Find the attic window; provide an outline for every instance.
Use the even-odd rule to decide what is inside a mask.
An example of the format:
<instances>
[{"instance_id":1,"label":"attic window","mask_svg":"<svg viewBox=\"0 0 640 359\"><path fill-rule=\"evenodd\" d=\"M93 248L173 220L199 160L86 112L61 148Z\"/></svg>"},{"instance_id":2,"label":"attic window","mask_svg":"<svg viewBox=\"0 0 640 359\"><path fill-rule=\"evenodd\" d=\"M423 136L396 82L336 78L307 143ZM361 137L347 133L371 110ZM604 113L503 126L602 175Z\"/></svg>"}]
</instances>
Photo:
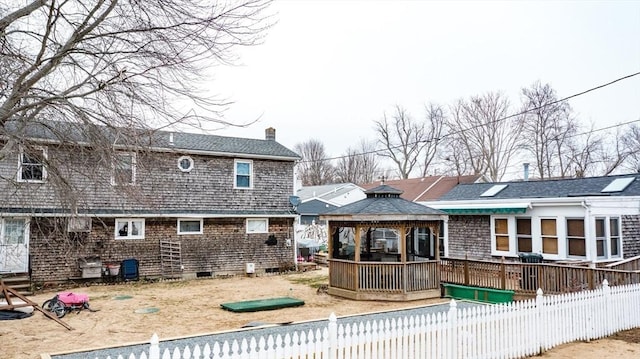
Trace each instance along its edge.
<instances>
[{"instance_id":1,"label":"attic window","mask_svg":"<svg viewBox=\"0 0 640 359\"><path fill-rule=\"evenodd\" d=\"M635 179L635 177L631 177L627 178L619 178L614 180L601 191L602 193L619 192L620 192L626 189Z\"/></svg>"},{"instance_id":2,"label":"attic window","mask_svg":"<svg viewBox=\"0 0 640 359\"><path fill-rule=\"evenodd\" d=\"M194 165L194 161L191 157L187 156L183 156L178 159L178 165L179 169L183 172L189 172L193 169Z\"/></svg>"},{"instance_id":3,"label":"attic window","mask_svg":"<svg viewBox=\"0 0 640 359\"><path fill-rule=\"evenodd\" d=\"M499 193L501 191L509 185L504 184L502 185L495 185L480 195L482 197L492 197Z\"/></svg>"}]
</instances>

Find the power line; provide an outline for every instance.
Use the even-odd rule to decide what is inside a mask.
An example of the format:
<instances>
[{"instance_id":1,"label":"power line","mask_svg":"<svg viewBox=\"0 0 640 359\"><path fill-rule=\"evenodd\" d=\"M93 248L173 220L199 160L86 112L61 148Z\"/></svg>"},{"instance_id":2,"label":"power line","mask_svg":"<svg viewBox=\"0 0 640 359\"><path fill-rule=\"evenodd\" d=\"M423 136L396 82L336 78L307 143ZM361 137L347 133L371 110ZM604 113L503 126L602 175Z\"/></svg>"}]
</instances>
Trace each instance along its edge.
<instances>
[{"instance_id":1,"label":"power line","mask_svg":"<svg viewBox=\"0 0 640 359\"><path fill-rule=\"evenodd\" d=\"M621 81L640 75L640 72L636 72L613 80L608 82L571 95L543 105L527 109L514 114L508 115L486 123L476 125L465 129L461 129L444 135L436 140L439 141L447 137L477 128L500 122L508 119L526 114L530 112L539 110L549 106L575 98L586 94L609 86ZM336 160L353 156L361 156L369 154L376 154L390 150L402 148L402 145L398 145L383 149L379 149L348 155L344 155L326 158L323 160L327 161ZM591 130L581 134L573 135L578 136L588 134L629 124L636 122L640 122L640 120L627 121L629 122L614 125L595 130ZM430 142L431 140L408 143L408 145L414 145L421 142ZM313 160L302 161L301 163L313 162Z\"/></svg>"}]
</instances>

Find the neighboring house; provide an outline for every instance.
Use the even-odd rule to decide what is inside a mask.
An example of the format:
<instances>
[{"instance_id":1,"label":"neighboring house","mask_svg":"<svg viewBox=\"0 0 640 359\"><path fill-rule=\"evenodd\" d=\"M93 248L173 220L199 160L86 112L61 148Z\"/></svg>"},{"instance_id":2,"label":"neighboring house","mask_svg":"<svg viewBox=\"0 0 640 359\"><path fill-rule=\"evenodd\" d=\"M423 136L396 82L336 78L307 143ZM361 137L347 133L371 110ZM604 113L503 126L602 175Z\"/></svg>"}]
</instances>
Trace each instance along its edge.
<instances>
[{"instance_id":1,"label":"neighboring house","mask_svg":"<svg viewBox=\"0 0 640 359\"><path fill-rule=\"evenodd\" d=\"M251 266L256 271L276 271L295 262L291 243L295 213L290 202L294 189L294 166L298 155L275 141L275 129L267 128L265 140L226 137L202 134L156 131L148 134L149 146L144 148L115 144L115 149L121 149L109 162L98 156L98 150L87 144L72 147L46 128L31 129L29 154L21 147L0 159L0 272L29 273L33 282L62 281L85 276L81 265L118 262L131 258L138 259L140 277L165 275L168 270L175 274L177 264L182 276L204 276L243 272ZM68 177L68 191L63 191L57 177L51 175L47 163L67 164L56 169Z\"/></svg>"},{"instance_id":2,"label":"neighboring house","mask_svg":"<svg viewBox=\"0 0 640 359\"><path fill-rule=\"evenodd\" d=\"M463 176L430 176L418 178L406 179L400 179L380 181L359 185L366 190L374 188L382 184L385 184L403 191L400 198L415 202L420 202L436 200L448 192L458 184L463 184L476 183L482 180L482 175L467 175Z\"/></svg>"},{"instance_id":3,"label":"neighboring house","mask_svg":"<svg viewBox=\"0 0 640 359\"><path fill-rule=\"evenodd\" d=\"M570 179L493 183L460 184L436 201L425 201L420 203L448 212L449 216L445 231L445 257L456 258L497 259L503 257L517 260L519 253L539 253L547 260L578 260L594 262L612 261L640 255L640 173L616 176Z\"/></svg>"},{"instance_id":4,"label":"neighboring house","mask_svg":"<svg viewBox=\"0 0 640 359\"><path fill-rule=\"evenodd\" d=\"M326 245L327 237L326 221L321 221L319 217L323 214L334 209L357 201L366 198L363 188L351 183L342 183L326 185L302 187L296 191L296 196L300 198L300 203L297 207L297 212L300 216L296 228L296 242L301 247L309 247L316 248L322 245Z\"/></svg>"}]
</instances>

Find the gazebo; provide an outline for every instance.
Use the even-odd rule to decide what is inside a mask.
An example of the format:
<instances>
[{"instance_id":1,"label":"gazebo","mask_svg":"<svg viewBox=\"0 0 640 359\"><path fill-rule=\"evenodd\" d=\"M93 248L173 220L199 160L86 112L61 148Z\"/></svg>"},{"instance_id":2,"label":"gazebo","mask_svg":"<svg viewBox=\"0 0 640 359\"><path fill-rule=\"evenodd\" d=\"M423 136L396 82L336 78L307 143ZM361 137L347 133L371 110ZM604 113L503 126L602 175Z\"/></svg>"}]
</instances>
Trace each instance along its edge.
<instances>
[{"instance_id":1,"label":"gazebo","mask_svg":"<svg viewBox=\"0 0 640 359\"><path fill-rule=\"evenodd\" d=\"M356 202L340 207L321 215L321 219L328 221L329 279L328 294L359 300L381 300L404 301L440 297L439 248L439 236L441 225L448 217L445 212L431 208L400 198L402 191L383 184L365 192L366 198Z\"/></svg>"}]
</instances>

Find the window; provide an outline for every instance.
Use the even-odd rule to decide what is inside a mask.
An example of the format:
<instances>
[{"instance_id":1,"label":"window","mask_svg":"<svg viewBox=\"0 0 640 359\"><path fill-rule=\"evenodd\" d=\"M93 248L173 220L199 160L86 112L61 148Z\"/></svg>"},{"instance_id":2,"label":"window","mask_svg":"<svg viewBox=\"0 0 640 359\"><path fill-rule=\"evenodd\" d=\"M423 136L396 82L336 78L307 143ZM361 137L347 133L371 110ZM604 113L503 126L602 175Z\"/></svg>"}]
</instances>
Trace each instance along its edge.
<instances>
[{"instance_id":1,"label":"window","mask_svg":"<svg viewBox=\"0 0 640 359\"><path fill-rule=\"evenodd\" d=\"M114 157L112 178L111 179L112 185L129 185L135 183L136 167L136 153L116 153Z\"/></svg>"},{"instance_id":2,"label":"window","mask_svg":"<svg viewBox=\"0 0 640 359\"><path fill-rule=\"evenodd\" d=\"M247 219L246 222L246 229L247 233L267 233L268 231L268 220L266 219Z\"/></svg>"},{"instance_id":3,"label":"window","mask_svg":"<svg viewBox=\"0 0 640 359\"><path fill-rule=\"evenodd\" d=\"M191 157L187 156L183 156L178 159L178 168L183 172L189 172L193 169L194 165L194 161Z\"/></svg>"},{"instance_id":4,"label":"window","mask_svg":"<svg viewBox=\"0 0 640 359\"><path fill-rule=\"evenodd\" d=\"M531 222L531 218L516 218L517 236L517 252L532 252Z\"/></svg>"},{"instance_id":5,"label":"window","mask_svg":"<svg viewBox=\"0 0 640 359\"><path fill-rule=\"evenodd\" d=\"M203 234L203 219L178 219L178 235L191 234Z\"/></svg>"},{"instance_id":6,"label":"window","mask_svg":"<svg viewBox=\"0 0 640 359\"><path fill-rule=\"evenodd\" d=\"M68 222L67 231L70 232L91 232L91 226L92 222L90 217L70 217Z\"/></svg>"},{"instance_id":7,"label":"window","mask_svg":"<svg viewBox=\"0 0 640 359\"><path fill-rule=\"evenodd\" d=\"M606 247L606 243L607 241L605 229L605 218L596 218L595 223L596 227L595 231L596 243L596 252L598 258L607 258Z\"/></svg>"},{"instance_id":8,"label":"window","mask_svg":"<svg viewBox=\"0 0 640 359\"><path fill-rule=\"evenodd\" d=\"M621 246L620 240L621 238L620 233L619 218L610 218L609 222L610 242L610 257L621 257L621 252L620 250Z\"/></svg>"},{"instance_id":9,"label":"window","mask_svg":"<svg viewBox=\"0 0 640 359\"><path fill-rule=\"evenodd\" d=\"M3 224L3 245L19 245L25 243L25 232L27 229L27 223L25 219L4 219Z\"/></svg>"},{"instance_id":10,"label":"window","mask_svg":"<svg viewBox=\"0 0 640 359\"><path fill-rule=\"evenodd\" d=\"M235 163L235 188L253 188L252 177L252 161L236 160Z\"/></svg>"},{"instance_id":11,"label":"window","mask_svg":"<svg viewBox=\"0 0 640 359\"><path fill-rule=\"evenodd\" d=\"M29 150L21 149L18 176L18 181L23 182L45 182L47 174L46 169L44 164L47 157L47 152L45 148L37 147Z\"/></svg>"},{"instance_id":12,"label":"window","mask_svg":"<svg viewBox=\"0 0 640 359\"><path fill-rule=\"evenodd\" d=\"M495 249L497 251L502 251L509 252L509 237L508 218L494 218L494 227Z\"/></svg>"},{"instance_id":13,"label":"window","mask_svg":"<svg viewBox=\"0 0 640 359\"><path fill-rule=\"evenodd\" d=\"M116 219L115 226L115 239L144 239L145 225L144 219Z\"/></svg>"},{"instance_id":14,"label":"window","mask_svg":"<svg viewBox=\"0 0 640 359\"><path fill-rule=\"evenodd\" d=\"M558 254L558 242L556 220L554 219L541 219L542 250L546 254Z\"/></svg>"},{"instance_id":15,"label":"window","mask_svg":"<svg viewBox=\"0 0 640 359\"><path fill-rule=\"evenodd\" d=\"M584 219L566 219L567 227L568 255L571 256L575 256L586 257L586 246L584 230Z\"/></svg>"},{"instance_id":16,"label":"window","mask_svg":"<svg viewBox=\"0 0 640 359\"><path fill-rule=\"evenodd\" d=\"M483 197L492 197L496 195L508 186L503 184L504 185L494 185L490 188L484 192L479 196Z\"/></svg>"}]
</instances>

